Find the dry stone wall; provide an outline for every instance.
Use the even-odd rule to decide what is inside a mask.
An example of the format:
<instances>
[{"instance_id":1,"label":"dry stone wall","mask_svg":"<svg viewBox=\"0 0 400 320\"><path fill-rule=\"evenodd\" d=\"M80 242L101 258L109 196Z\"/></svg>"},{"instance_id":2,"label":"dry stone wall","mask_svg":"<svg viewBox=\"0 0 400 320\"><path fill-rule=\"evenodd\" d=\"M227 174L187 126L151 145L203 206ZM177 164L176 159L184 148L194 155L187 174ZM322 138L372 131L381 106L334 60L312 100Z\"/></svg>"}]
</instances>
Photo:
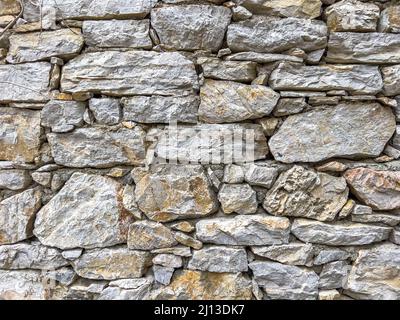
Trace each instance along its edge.
<instances>
[{"instance_id":1,"label":"dry stone wall","mask_svg":"<svg viewBox=\"0 0 400 320\"><path fill-rule=\"evenodd\" d=\"M323 0L212 0L206 1L158 0L0 0L0 299L400 299L400 5L397 1Z\"/></svg>"}]
</instances>

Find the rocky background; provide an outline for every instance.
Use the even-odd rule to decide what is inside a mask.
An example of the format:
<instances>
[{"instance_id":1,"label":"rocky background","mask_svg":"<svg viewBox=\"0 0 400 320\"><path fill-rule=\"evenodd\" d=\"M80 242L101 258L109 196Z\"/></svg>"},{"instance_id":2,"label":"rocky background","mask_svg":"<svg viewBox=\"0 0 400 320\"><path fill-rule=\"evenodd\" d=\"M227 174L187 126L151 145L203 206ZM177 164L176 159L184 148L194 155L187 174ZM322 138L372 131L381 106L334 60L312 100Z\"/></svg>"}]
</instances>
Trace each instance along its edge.
<instances>
[{"instance_id":1,"label":"rocky background","mask_svg":"<svg viewBox=\"0 0 400 320\"><path fill-rule=\"evenodd\" d=\"M169 0L0 0L0 273L0 299L400 299L400 76L400 4L396 1L273 0L199 1ZM255 162L222 161L211 164L193 164L204 160L208 153L221 151L220 137L229 137L245 127L255 131ZM188 139L178 142L176 159L169 154L163 135L169 122L176 120ZM199 130L220 132L212 138L208 149L192 153L190 146L199 141ZM156 160L178 160L179 164L163 164Z\"/></svg>"}]
</instances>

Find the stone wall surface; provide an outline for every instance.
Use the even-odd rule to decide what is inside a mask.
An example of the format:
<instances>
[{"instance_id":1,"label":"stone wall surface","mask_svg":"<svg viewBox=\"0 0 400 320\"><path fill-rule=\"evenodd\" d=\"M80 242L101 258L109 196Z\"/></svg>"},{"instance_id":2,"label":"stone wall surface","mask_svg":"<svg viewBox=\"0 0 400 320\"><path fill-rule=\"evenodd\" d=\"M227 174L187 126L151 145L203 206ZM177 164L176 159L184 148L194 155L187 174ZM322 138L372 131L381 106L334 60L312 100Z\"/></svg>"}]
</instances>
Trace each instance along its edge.
<instances>
[{"instance_id":1,"label":"stone wall surface","mask_svg":"<svg viewBox=\"0 0 400 320\"><path fill-rule=\"evenodd\" d=\"M298 299L303 300L400 299L400 5L399 1L333 0L109 0L0 0L0 299L130 299Z\"/></svg>"}]
</instances>

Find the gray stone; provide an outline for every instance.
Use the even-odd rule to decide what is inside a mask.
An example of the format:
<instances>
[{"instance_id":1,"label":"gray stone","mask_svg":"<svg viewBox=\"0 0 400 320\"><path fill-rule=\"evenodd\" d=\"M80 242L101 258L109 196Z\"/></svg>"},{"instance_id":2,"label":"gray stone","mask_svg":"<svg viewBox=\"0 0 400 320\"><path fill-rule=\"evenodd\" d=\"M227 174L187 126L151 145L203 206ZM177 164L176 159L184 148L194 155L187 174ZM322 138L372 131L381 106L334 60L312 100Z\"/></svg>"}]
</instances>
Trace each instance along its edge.
<instances>
[{"instance_id":1,"label":"gray stone","mask_svg":"<svg viewBox=\"0 0 400 320\"><path fill-rule=\"evenodd\" d=\"M381 12L381 15L378 27L379 32L400 33L400 22L398 18L400 15L400 6L398 5L394 5L388 7Z\"/></svg>"},{"instance_id":2,"label":"gray stone","mask_svg":"<svg viewBox=\"0 0 400 320\"><path fill-rule=\"evenodd\" d=\"M144 20L121 20L99 21L84 21L83 24L82 30L86 45L101 48L136 48L151 49L153 45L149 35L150 20L146 19Z\"/></svg>"},{"instance_id":3,"label":"gray stone","mask_svg":"<svg viewBox=\"0 0 400 320\"><path fill-rule=\"evenodd\" d=\"M223 212L226 214L236 213L239 214L252 214L257 211L258 205L256 196L256 192L247 184L224 184L220 190L218 195L218 199L221 204Z\"/></svg>"},{"instance_id":4,"label":"gray stone","mask_svg":"<svg viewBox=\"0 0 400 320\"><path fill-rule=\"evenodd\" d=\"M0 170L0 189L7 189L15 191L17 191L25 188L30 184L32 180L29 174L29 171L25 170Z\"/></svg>"},{"instance_id":5,"label":"gray stone","mask_svg":"<svg viewBox=\"0 0 400 320\"><path fill-rule=\"evenodd\" d=\"M31 172L32 180L40 185L45 187L49 187L51 185L52 179L52 173L48 172L33 172L32 174Z\"/></svg>"},{"instance_id":6,"label":"gray stone","mask_svg":"<svg viewBox=\"0 0 400 320\"><path fill-rule=\"evenodd\" d=\"M221 218L203 219L196 224L196 233L199 240L208 243L227 245L262 246L264 245L284 244L289 242L289 236L290 222L287 218L277 217L273 217L265 215L238 215L231 218Z\"/></svg>"},{"instance_id":7,"label":"gray stone","mask_svg":"<svg viewBox=\"0 0 400 320\"><path fill-rule=\"evenodd\" d=\"M238 122L251 119L261 118L270 114L278 102L279 98L279 94L267 87L259 85L246 85L233 82L224 81L206 80L200 91L201 102L199 109L199 116L200 120L210 123L215 123Z\"/></svg>"},{"instance_id":8,"label":"gray stone","mask_svg":"<svg viewBox=\"0 0 400 320\"><path fill-rule=\"evenodd\" d=\"M332 262L324 265L320 274L319 288L324 290L335 289L339 289L344 287L347 281L348 274L350 270L350 266L346 262L342 261L338 261L336 262Z\"/></svg>"},{"instance_id":9,"label":"gray stone","mask_svg":"<svg viewBox=\"0 0 400 320\"><path fill-rule=\"evenodd\" d=\"M368 223L372 223L385 224L393 227L399 224L400 224L400 216L395 214L381 213L373 213L375 214L365 215L352 215L350 219L354 222Z\"/></svg>"},{"instance_id":10,"label":"gray stone","mask_svg":"<svg viewBox=\"0 0 400 320\"><path fill-rule=\"evenodd\" d=\"M221 48L226 30L231 20L232 13L228 8L220 6L192 5L183 5L179 6L163 6L153 9L151 13L151 20L152 26L156 31L160 39L161 43L169 47L179 50L210 50L216 52Z\"/></svg>"},{"instance_id":11,"label":"gray stone","mask_svg":"<svg viewBox=\"0 0 400 320\"><path fill-rule=\"evenodd\" d=\"M244 182L245 175L243 167L238 165L233 164L229 164L224 167L224 173L223 182L233 184L241 183Z\"/></svg>"},{"instance_id":12,"label":"gray stone","mask_svg":"<svg viewBox=\"0 0 400 320\"><path fill-rule=\"evenodd\" d=\"M327 28L324 22L314 20L291 18L282 19L270 17L259 17L253 16L251 19L232 24L228 27L227 42L230 49L234 52L247 51L251 51L269 53L279 53L294 48L299 48L308 51L312 51L324 48L327 42Z\"/></svg>"},{"instance_id":13,"label":"gray stone","mask_svg":"<svg viewBox=\"0 0 400 320\"><path fill-rule=\"evenodd\" d=\"M151 95L155 94L166 95L172 95L184 91L192 91L198 87L198 80L193 63L177 52L168 52L160 53L152 51L129 51L125 52L113 51L105 51L103 52L85 53L67 63L63 68L61 83L62 91L70 93L79 93L92 92L115 96L138 95Z\"/></svg>"},{"instance_id":14,"label":"gray stone","mask_svg":"<svg viewBox=\"0 0 400 320\"><path fill-rule=\"evenodd\" d=\"M303 300L316 300L318 293L318 275L313 271L304 270L295 266L289 266L276 262L256 261L249 264L250 269L253 271L253 275L255 280L260 287L262 287L268 299ZM289 282L288 279L292 279Z\"/></svg>"},{"instance_id":15,"label":"gray stone","mask_svg":"<svg viewBox=\"0 0 400 320\"><path fill-rule=\"evenodd\" d=\"M301 58L289 55L281 54L263 53L255 52L240 52L228 56L227 55L226 60L231 61L251 61L263 64L280 61L284 61L297 62L302 63L303 59Z\"/></svg>"},{"instance_id":16,"label":"gray stone","mask_svg":"<svg viewBox=\"0 0 400 320\"><path fill-rule=\"evenodd\" d=\"M62 133L72 131L76 127L80 127L83 123L83 115L85 111L86 105L82 102L70 101L52 100L45 105L41 112L41 125L45 127L50 127L53 132L58 133Z\"/></svg>"},{"instance_id":17,"label":"gray stone","mask_svg":"<svg viewBox=\"0 0 400 320\"><path fill-rule=\"evenodd\" d=\"M64 250L62 253L62 255L65 259L70 260L74 260L78 258L82 255L83 251L83 249L82 248L78 248L76 249Z\"/></svg>"},{"instance_id":18,"label":"gray stone","mask_svg":"<svg viewBox=\"0 0 400 320\"><path fill-rule=\"evenodd\" d=\"M49 100L49 87L51 64L44 62L40 62L36 63L32 63L17 65L0 65L0 91L0 103L23 102L45 102Z\"/></svg>"},{"instance_id":19,"label":"gray stone","mask_svg":"<svg viewBox=\"0 0 400 320\"><path fill-rule=\"evenodd\" d=\"M273 113L275 117L287 116L293 114L299 113L303 111L308 105L306 102L305 98L282 98L284 99L280 99Z\"/></svg>"},{"instance_id":20,"label":"gray stone","mask_svg":"<svg viewBox=\"0 0 400 320\"><path fill-rule=\"evenodd\" d=\"M198 107L200 103L198 96L192 95L177 95L173 96L138 96L127 98L122 98L121 101L124 107L123 114L123 119L126 121L133 121L141 123L170 123L175 121L181 123L197 123L197 117Z\"/></svg>"},{"instance_id":21,"label":"gray stone","mask_svg":"<svg viewBox=\"0 0 400 320\"><path fill-rule=\"evenodd\" d=\"M397 124L396 129L393 139L393 146L398 149L400 150L400 125L398 125Z\"/></svg>"},{"instance_id":22,"label":"gray stone","mask_svg":"<svg viewBox=\"0 0 400 320\"><path fill-rule=\"evenodd\" d=\"M278 176L279 172L277 168L265 166L255 164L245 165L245 181L253 186L257 186L269 189L272 187Z\"/></svg>"},{"instance_id":23,"label":"gray stone","mask_svg":"<svg viewBox=\"0 0 400 320\"><path fill-rule=\"evenodd\" d=\"M92 112L97 123L108 125L115 125L119 123L122 117L122 113L120 104L118 99L106 98L99 98L97 99L91 99L89 102L89 108L91 112Z\"/></svg>"},{"instance_id":24,"label":"gray stone","mask_svg":"<svg viewBox=\"0 0 400 320\"><path fill-rule=\"evenodd\" d=\"M228 272L232 273L241 272L248 272L247 254L245 249L241 248L234 248L218 246L207 246L200 250L195 250L192 257L189 262L188 269L221 273Z\"/></svg>"},{"instance_id":25,"label":"gray stone","mask_svg":"<svg viewBox=\"0 0 400 320\"><path fill-rule=\"evenodd\" d=\"M145 300L149 298L150 292L154 279L152 278L139 278L137 279L130 279L118 280L110 282L108 287L103 290L99 296L98 300Z\"/></svg>"},{"instance_id":26,"label":"gray stone","mask_svg":"<svg viewBox=\"0 0 400 320\"><path fill-rule=\"evenodd\" d=\"M204 244L200 241L182 232L175 232L174 235L174 237L178 242L179 243L185 246L198 250L202 249L203 245Z\"/></svg>"},{"instance_id":27,"label":"gray stone","mask_svg":"<svg viewBox=\"0 0 400 320\"><path fill-rule=\"evenodd\" d=\"M154 278L157 282L162 284L163 285L169 285L170 283L175 270L174 268L167 267L156 265L154 265L152 269L153 269Z\"/></svg>"},{"instance_id":28,"label":"gray stone","mask_svg":"<svg viewBox=\"0 0 400 320\"><path fill-rule=\"evenodd\" d=\"M345 222L326 223L322 222L304 219L296 219L292 225L291 232L300 240L304 242L336 246L364 245L385 240L388 238L392 228L382 226Z\"/></svg>"},{"instance_id":29,"label":"gray stone","mask_svg":"<svg viewBox=\"0 0 400 320\"><path fill-rule=\"evenodd\" d=\"M232 8L231 7L232 13L232 20L236 22L249 19L252 17L252 13L244 7L240 6L236 6Z\"/></svg>"},{"instance_id":30,"label":"gray stone","mask_svg":"<svg viewBox=\"0 0 400 320\"><path fill-rule=\"evenodd\" d=\"M395 65L393 66L383 67L381 70L383 78L384 88L384 94L387 96L392 96L399 95L400 93L400 65Z\"/></svg>"},{"instance_id":31,"label":"gray stone","mask_svg":"<svg viewBox=\"0 0 400 320\"><path fill-rule=\"evenodd\" d=\"M358 257L353 266L350 272L346 288L346 294L358 299L381 300L396 300L400 299L400 286L399 282L400 272L400 248L392 244L383 244L370 249L364 249L359 251Z\"/></svg>"},{"instance_id":32,"label":"gray stone","mask_svg":"<svg viewBox=\"0 0 400 320\"><path fill-rule=\"evenodd\" d=\"M151 253L156 254L171 254L183 257L191 257L192 255L191 250L189 247L183 246L174 246L176 247L166 248L156 249L151 251Z\"/></svg>"},{"instance_id":33,"label":"gray stone","mask_svg":"<svg viewBox=\"0 0 400 320\"><path fill-rule=\"evenodd\" d=\"M69 59L79 54L82 49L84 44L84 40L79 29L59 29L61 30L29 33L21 33L13 34L10 38L10 48L6 60L10 63L21 63L38 61L43 60L48 60L53 57L58 57L64 59Z\"/></svg>"},{"instance_id":34,"label":"gray stone","mask_svg":"<svg viewBox=\"0 0 400 320\"><path fill-rule=\"evenodd\" d=\"M183 262L182 257L171 254L159 254L154 257L152 261L154 265L158 265L171 268L181 268L183 264Z\"/></svg>"},{"instance_id":35,"label":"gray stone","mask_svg":"<svg viewBox=\"0 0 400 320\"><path fill-rule=\"evenodd\" d=\"M41 199L42 193L37 189L30 189L23 192L7 198L0 202L0 244L11 244L25 240L33 236L32 230L36 212L39 210L41 203Z\"/></svg>"},{"instance_id":36,"label":"gray stone","mask_svg":"<svg viewBox=\"0 0 400 320\"><path fill-rule=\"evenodd\" d=\"M358 65L334 65L304 66L299 64L289 63L280 63L278 68L273 71L270 77L269 82L270 86L275 90L295 90L318 91L345 90L355 94L376 94L382 90L383 84L381 75L378 68L374 66Z\"/></svg>"},{"instance_id":37,"label":"gray stone","mask_svg":"<svg viewBox=\"0 0 400 320\"><path fill-rule=\"evenodd\" d=\"M153 250L155 249L172 247L177 244L171 230L162 224L158 222L148 221L138 221L131 224L129 228L128 239L128 245L129 249L146 250Z\"/></svg>"},{"instance_id":38,"label":"gray stone","mask_svg":"<svg viewBox=\"0 0 400 320\"><path fill-rule=\"evenodd\" d=\"M331 33L329 38L328 49L326 60L329 62L340 63L356 63L379 64L395 63L400 63L400 37L398 34L382 33L356 33L346 32L344 33Z\"/></svg>"},{"instance_id":39,"label":"gray stone","mask_svg":"<svg viewBox=\"0 0 400 320\"><path fill-rule=\"evenodd\" d=\"M354 215L369 215L373 213L372 208L368 206L356 204L353 209L351 213Z\"/></svg>"},{"instance_id":40,"label":"gray stone","mask_svg":"<svg viewBox=\"0 0 400 320\"><path fill-rule=\"evenodd\" d=\"M316 109L302 114L290 116L283 124L275 135L270 139L269 144L272 153L275 159L286 163L299 162L317 162L331 158L338 157L354 159L379 156L394 133L395 127L395 118L390 108L382 106L378 103L343 103L337 106L323 109Z\"/></svg>"},{"instance_id":41,"label":"gray stone","mask_svg":"<svg viewBox=\"0 0 400 320\"><path fill-rule=\"evenodd\" d=\"M59 134L53 133L47 135L54 159L57 164L75 168L88 167L106 168L118 165L139 165L143 163L145 158L145 132L141 127L136 126L132 129L125 128L117 126L118 127L100 127L80 128L70 133Z\"/></svg>"},{"instance_id":42,"label":"gray stone","mask_svg":"<svg viewBox=\"0 0 400 320\"><path fill-rule=\"evenodd\" d=\"M341 177L336 177L323 173L318 173L312 170L309 170L299 166L295 166L280 176L272 188L266 194L263 206L266 211L277 216L283 216L302 217L324 221L333 221L338 213L347 202L348 190L345 179Z\"/></svg>"},{"instance_id":43,"label":"gray stone","mask_svg":"<svg viewBox=\"0 0 400 320\"><path fill-rule=\"evenodd\" d=\"M127 233L129 224L133 219L126 215L120 203L120 194L122 191L122 185L110 178L94 175L79 173L74 173L61 190L38 212L35 224L34 233L41 243L62 249L83 248L89 249L116 245L127 241Z\"/></svg>"},{"instance_id":44,"label":"gray stone","mask_svg":"<svg viewBox=\"0 0 400 320\"><path fill-rule=\"evenodd\" d=\"M390 241L394 243L395 244L400 245L400 227L395 227L397 228L394 228L390 237Z\"/></svg>"},{"instance_id":45,"label":"gray stone","mask_svg":"<svg viewBox=\"0 0 400 320\"><path fill-rule=\"evenodd\" d=\"M50 281L56 282L64 286L69 286L73 284L78 277L73 269L69 267L63 267L61 268L56 270L52 270L52 269L46 271L44 274L45 279L49 282Z\"/></svg>"},{"instance_id":46,"label":"gray stone","mask_svg":"<svg viewBox=\"0 0 400 320\"><path fill-rule=\"evenodd\" d=\"M322 265L336 261L341 261L349 259L351 257L350 253L349 253L344 250L332 248L332 249L325 248L320 251L316 256L313 263L315 265Z\"/></svg>"},{"instance_id":47,"label":"gray stone","mask_svg":"<svg viewBox=\"0 0 400 320\"><path fill-rule=\"evenodd\" d=\"M0 270L0 300L42 300L47 297L45 285L40 272L39 271L27 270L14 271L4 270Z\"/></svg>"},{"instance_id":48,"label":"gray stone","mask_svg":"<svg viewBox=\"0 0 400 320\"><path fill-rule=\"evenodd\" d=\"M314 252L312 244L305 244L297 242L287 244L281 245L277 245L262 247L251 247L252 252L256 255L265 258L276 261L280 263L292 265L297 265L302 266L311 264Z\"/></svg>"},{"instance_id":49,"label":"gray stone","mask_svg":"<svg viewBox=\"0 0 400 320\"><path fill-rule=\"evenodd\" d=\"M80 276L84 278L99 280L111 280L131 278L139 278L143 276L147 269L151 264L151 256L149 252L130 250L124 246L123 247L105 248L86 251L77 259L73 261L73 266L76 273Z\"/></svg>"}]
</instances>

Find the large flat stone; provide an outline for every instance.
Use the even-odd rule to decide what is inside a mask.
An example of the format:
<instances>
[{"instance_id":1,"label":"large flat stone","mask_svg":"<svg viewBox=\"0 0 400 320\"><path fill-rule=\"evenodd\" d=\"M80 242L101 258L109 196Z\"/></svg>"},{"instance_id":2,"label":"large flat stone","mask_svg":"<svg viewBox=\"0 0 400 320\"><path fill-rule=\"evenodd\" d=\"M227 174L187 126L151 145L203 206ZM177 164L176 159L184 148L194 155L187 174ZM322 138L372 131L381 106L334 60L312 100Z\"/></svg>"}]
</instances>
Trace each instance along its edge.
<instances>
[{"instance_id":1,"label":"large flat stone","mask_svg":"<svg viewBox=\"0 0 400 320\"><path fill-rule=\"evenodd\" d=\"M380 155L386 144L392 136L395 130L395 118L390 108L384 107L377 103L357 103L351 104L345 103L337 106L323 109L318 109L308 112L288 117L279 130L269 141L270 149L276 160L287 163L298 162L316 162L334 157L357 158L376 157Z\"/></svg>"},{"instance_id":2,"label":"large flat stone","mask_svg":"<svg viewBox=\"0 0 400 320\"><path fill-rule=\"evenodd\" d=\"M4 270L0 270L0 300L44 300L48 296L46 292L46 288L40 271L26 270L14 271Z\"/></svg>"},{"instance_id":3,"label":"large flat stone","mask_svg":"<svg viewBox=\"0 0 400 320\"><path fill-rule=\"evenodd\" d=\"M198 87L198 81L196 71L193 63L177 52L168 52L160 53L152 51L130 51L126 52L110 51L83 54L72 60L64 66L61 81L61 87L63 91L70 93L92 92L115 96L140 95L151 95L155 94L166 95L171 95L185 91L192 91Z\"/></svg>"}]
</instances>

